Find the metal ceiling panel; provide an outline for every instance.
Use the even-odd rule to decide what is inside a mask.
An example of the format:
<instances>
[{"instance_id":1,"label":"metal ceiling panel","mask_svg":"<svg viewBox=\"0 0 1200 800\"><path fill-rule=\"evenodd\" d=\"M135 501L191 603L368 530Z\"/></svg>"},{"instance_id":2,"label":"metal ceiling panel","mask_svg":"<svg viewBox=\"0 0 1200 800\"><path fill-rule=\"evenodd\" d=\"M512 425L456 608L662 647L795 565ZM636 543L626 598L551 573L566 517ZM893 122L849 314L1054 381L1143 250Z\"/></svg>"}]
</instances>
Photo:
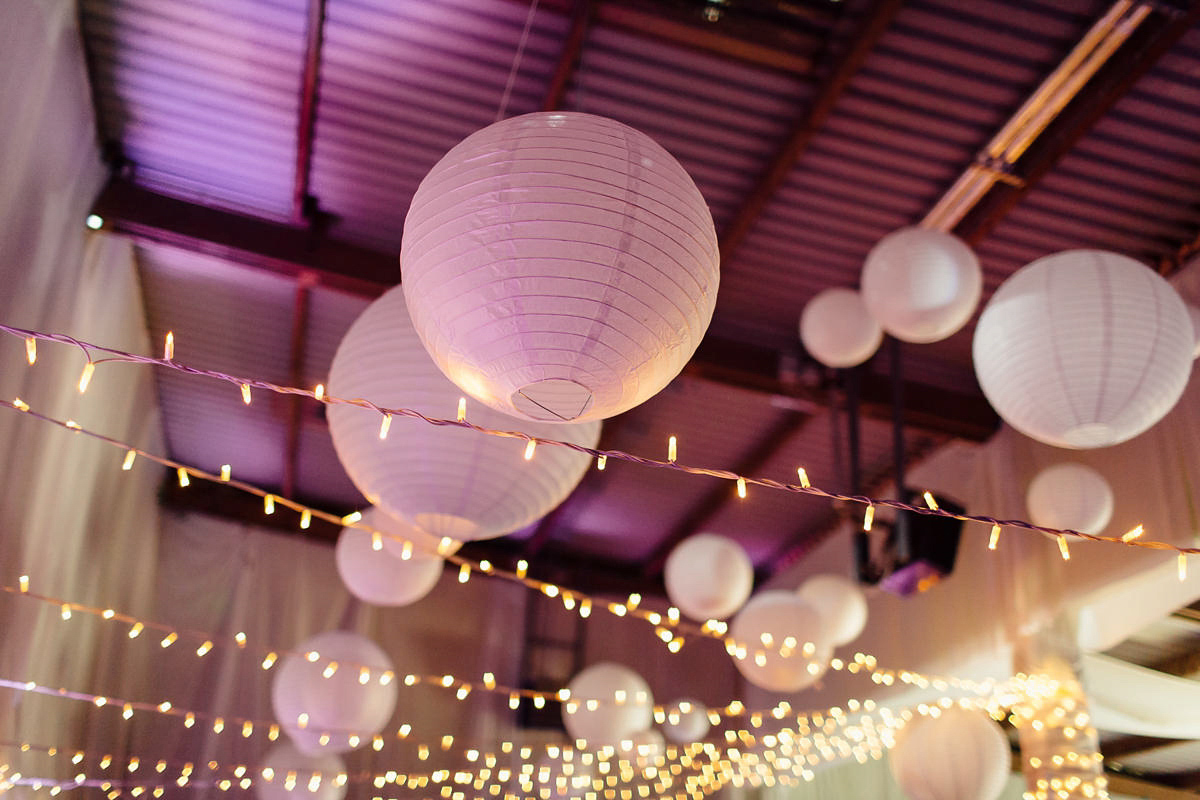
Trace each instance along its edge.
<instances>
[{"instance_id":1,"label":"metal ceiling panel","mask_svg":"<svg viewBox=\"0 0 1200 800\"><path fill-rule=\"evenodd\" d=\"M166 193L268 217L285 218L290 214L306 12L303 4L248 0L201 0L185 3L164 3L153 0L81 0L81 10L103 138L114 141L146 184Z\"/></svg>"}]
</instances>

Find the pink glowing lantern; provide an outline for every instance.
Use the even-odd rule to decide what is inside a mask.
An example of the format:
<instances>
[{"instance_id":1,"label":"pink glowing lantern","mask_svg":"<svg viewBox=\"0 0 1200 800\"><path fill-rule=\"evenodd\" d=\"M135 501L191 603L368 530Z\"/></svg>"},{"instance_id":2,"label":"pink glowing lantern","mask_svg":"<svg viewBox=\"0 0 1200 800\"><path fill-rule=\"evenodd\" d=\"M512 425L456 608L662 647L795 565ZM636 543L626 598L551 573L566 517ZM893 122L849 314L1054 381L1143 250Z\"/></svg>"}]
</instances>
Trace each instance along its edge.
<instances>
[{"instance_id":1,"label":"pink glowing lantern","mask_svg":"<svg viewBox=\"0 0 1200 800\"><path fill-rule=\"evenodd\" d=\"M645 134L612 120L585 113L528 113L479 130L449 151L421 182L406 217L401 256L402 284L414 325L435 363L464 392L498 411L526 419L555 422L604 419L638 405L665 387L689 360L708 326L716 301L719 255L711 213L691 178L670 154Z\"/></svg>"}]
</instances>

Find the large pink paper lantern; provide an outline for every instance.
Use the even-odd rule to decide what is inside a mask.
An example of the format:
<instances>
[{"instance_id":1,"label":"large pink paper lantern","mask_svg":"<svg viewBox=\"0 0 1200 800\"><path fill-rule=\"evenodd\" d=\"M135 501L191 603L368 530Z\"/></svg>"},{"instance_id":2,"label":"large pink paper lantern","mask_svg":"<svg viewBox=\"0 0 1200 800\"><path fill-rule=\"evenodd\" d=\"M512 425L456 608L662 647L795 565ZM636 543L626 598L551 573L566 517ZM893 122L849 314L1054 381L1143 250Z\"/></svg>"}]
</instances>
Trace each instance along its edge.
<instances>
[{"instance_id":1,"label":"large pink paper lantern","mask_svg":"<svg viewBox=\"0 0 1200 800\"><path fill-rule=\"evenodd\" d=\"M547 421L595 420L610 417L638 405L665 387L691 357L709 324L717 296L719 253L710 211L691 178L670 154L646 135L616 121L582 113L547 112L514 117L478 131L450 150L419 185L406 218L401 254L402 282L414 323L434 361L450 379L472 397L507 415Z\"/></svg>"},{"instance_id":2,"label":"large pink paper lantern","mask_svg":"<svg viewBox=\"0 0 1200 800\"><path fill-rule=\"evenodd\" d=\"M380 675L393 670L392 662L383 650L361 634L342 631L329 631L309 638L284 657L274 673L272 685L272 704L277 721L298 749L307 754L347 752L367 742L385 726L392 714L398 698L397 680L381 681ZM365 683L360 682L361 670L364 666L370 670L370 679ZM326 674L331 661L340 665L330 675ZM310 661L305 655L314 651L319 655L316 661Z\"/></svg>"},{"instance_id":3,"label":"large pink paper lantern","mask_svg":"<svg viewBox=\"0 0 1200 800\"><path fill-rule=\"evenodd\" d=\"M749 682L760 688L777 692L796 692L816 682L827 670L831 655L831 647L824 639L824 624L817 609L791 591L771 590L754 595L730 623L729 636L738 646L739 651L734 658L735 666Z\"/></svg>"},{"instance_id":4,"label":"large pink paper lantern","mask_svg":"<svg viewBox=\"0 0 1200 800\"><path fill-rule=\"evenodd\" d=\"M883 338L882 328L868 310L860 292L845 288L831 288L818 293L804 306L799 323L799 333L806 352L826 367L845 368L856 366L866 361L878 350Z\"/></svg>"},{"instance_id":5,"label":"large pink paper lantern","mask_svg":"<svg viewBox=\"0 0 1200 800\"><path fill-rule=\"evenodd\" d=\"M412 546L405 552L402 543L381 538L377 551L372 533L353 527L346 527L341 531L335 549L335 561L338 572L348 590L364 602L379 606L407 606L423 598L435 587L443 571L444 559L434 553ZM397 527L383 522L388 516L377 509L369 509L362 522L384 533L384 527Z\"/></svg>"},{"instance_id":6,"label":"large pink paper lantern","mask_svg":"<svg viewBox=\"0 0 1200 800\"><path fill-rule=\"evenodd\" d=\"M528 525L554 508L575 488L591 462L590 455L555 446L540 446L531 460L524 460L526 440L493 436L451 426L436 427L419 420L393 417L384 439L380 438L382 415L374 410L339 403L328 406L329 425L337 454L352 481L371 503L412 523L435 538L447 536L460 541L498 537ZM391 289L367 307L345 335L333 359L328 388L333 396L349 399L363 398L385 408L405 407L438 418L454 418L462 393L433 364L413 329L400 287ZM497 430L519 430L532 435L594 447L599 440L600 422L554 425L514 419L476 403L468 403L467 420Z\"/></svg>"},{"instance_id":7,"label":"large pink paper lantern","mask_svg":"<svg viewBox=\"0 0 1200 800\"><path fill-rule=\"evenodd\" d=\"M1074 250L1043 257L1017 271L1001 285L981 313L973 341L974 366L982 391L1003 420L1024 434L1052 446L1079 449L1106 447L1131 439L1154 425L1175 405L1186 385L1191 370L1194 335L1188 312L1176 291L1157 273L1129 257L1097 250Z\"/></svg>"},{"instance_id":8,"label":"large pink paper lantern","mask_svg":"<svg viewBox=\"0 0 1200 800\"><path fill-rule=\"evenodd\" d=\"M573 677L568 686L569 697L562 707L564 726L573 739L585 739L590 747L616 746L652 725L654 699L649 687L643 678L628 667L612 662L599 662L586 668Z\"/></svg>"},{"instance_id":9,"label":"large pink paper lantern","mask_svg":"<svg viewBox=\"0 0 1200 800\"><path fill-rule=\"evenodd\" d=\"M734 613L744 605L753 588L753 566L744 549L732 539L714 534L702 533L686 538L672 550L664 564L664 581L669 600L686 615L696 620L723 619Z\"/></svg>"},{"instance_id":10,"label":"large pink paper lantern","mask_svg":"<svg viewBox=\"0 0 1200 800\"><path fill-rule=\"evenodd\" d=\"M982 274L978 258L963 241L948 233L908 226L882 238L869 253L864 264L861 279L862 296L867 308L886 332L901 340L916 343L927 343L945 339L963 327L970 319L980 299L982 288Z\"/></svg>"},{"instance_id":11,"label":"large pink paper lantern","mask_svg":"<svg viewBox=\"0 0 1200 800\"><path fill-rule=\"evenodd\" d=\"M894 777L910 800L995 800L1003 790L1011 769L1011 755L1007 738L998 725L983 712L953 707L942 711L937 718L917 716L902 729L889 755L889 764Z\"/></svg>"}]
</instances>

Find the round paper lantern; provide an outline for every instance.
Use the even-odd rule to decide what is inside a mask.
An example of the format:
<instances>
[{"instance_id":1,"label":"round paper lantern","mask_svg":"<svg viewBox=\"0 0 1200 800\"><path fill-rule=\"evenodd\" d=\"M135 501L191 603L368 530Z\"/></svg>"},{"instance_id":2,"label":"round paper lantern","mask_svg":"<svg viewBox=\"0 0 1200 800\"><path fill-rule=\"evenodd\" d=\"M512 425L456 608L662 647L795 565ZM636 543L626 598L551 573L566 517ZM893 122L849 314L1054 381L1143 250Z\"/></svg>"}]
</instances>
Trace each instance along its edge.
<instances>
[{"instance_id":1,"label":"round paper lantern","mask_svg":"<svg viewBox=\"0 0 1200 800\"><path fill-rule=\"evenodd\" d=\"M663 734L657 730L650 728L633 734L627 741L623 741L618 748L621 758L640 769L644 769L655 764L657 760L663 757L665 749L665 740Z\"/></svg>"},{"instance_id":2,"label":"round paper lantern","mask_svg":"<svg viewBox=\"0 0 1200 800\"><path fill-rule=\"evenodd\" d=\"M664 580L669 599L685 614L696 620L723 619L734 613L744 605L753 588L753 565L742 547L731 539L713 534L701 533L684 540L671 551L664 565Z\"/></svg>"},{"instance_id":3,"label":"round paper lantern","mask_svg":"<svg viewBox=\"0 0 1200 800\"><path fill-rule=\"evenodd\" d=\"M636 672L624 666L610 662L601 662L583 669L568 683L569 698L563 705L563 719L566 729L573 739L585 739L590 747L617 746L621 741L630 739L634 734L649 728L652 722L653 698L649 686ZM588 708L588 700L595 701L595 708Z\"/></svg>"},{"instance_id":4,"label":"round paper lantern","mask_svg":"<svg viewBox=\"0 0 1200 800\"><path fill-rule=\"evenodd\" d=\"M1041 258L1017 271L1000 286L981 314L973 341L974 366L981 388L999 415L1010 425L1031 438L1058 447L1081 449L1105 447L1131 439L1156 423L1173 407L1184 390L1191 369L1194 334L1186 308L1174 289L1154 271L1127 257L1096 250L1072 250Z\"/></svg>"},{"instance_id":5,"label":"round paper lantern","mask_svg":"<svg viewBox=\"0 0 1200 800\"><path fill-rule=\"evenodd\" d=\"M935 342L946 338L958 331L969 321L981 296L982 274L978 259L966 244L951 234L913 227L898 230L882 238L868 254L861 276L862 297L869 311L886 332L903 341L918 343Z\"/></svg>"},{"instance_id":6,"label":"round paper lantern","mask_svg":"<svg viewBox=\"0 0 1200 800\"><path fill-rule=\"evenodd\" d=\"M319 755L307 755L288 742L282 742L273 747L263 758L259 775L254 776L255 793L260 800L295 800L302 797L308 800L343 800L347 791L347 783L337 781L338 776L346 773L346 766L340 757L333 753L323 753ZM261 769L272 769L273 779L269 781L261 777ZM315 790L310 790L310 782L319 775L320 780ZM289 773L295 773L295 779L290 790L288 779Z\"/></svg>"},{"instance_id":7,"label":"round paper lantern","mask_svg":"<svg viewBox=\"0 0 1200 800\"><path fill-rule=\"evenodd\" d=\"M380 731L390 718L397 701L397 682L380 683L379 676L394 669L390 659L377 645L355 632L330 631L312 637L294 648L294 653L284 657L275 672L272 687L272 703L276 719L298 749L309 754L324 752L339 753L355 749L350 743L350 735L360 736L360 746ZM329 664L335 661L340 665L352 665L344 669L338 668L328 679L323 675ZM360 669L368 666L372 677L366 684L359 683ZM303 655L316 650L320 657L312 663ZM324 746L319 742L325 732L329 734L329 741ZM300 725L301 714L307 714L307 725Z\"/></svg>"},{"instance_id":8,"label":"round paper lantern","mask_svg":"<svg viewBox=\"0 0 1200 800\"><path fill-rule=\"evenodd\" d=\"M1193 328L1194 336L1193 359L1200 357L1200 308L1190 303L1185 303Z\"/></svg>"},{"instance_id":9,"label":"round paper lantern","mask_svg":"<svg viewBox=\"0 0 1200 800\"><path fill-rule=\"evenodd\" d=\"M833 368L853 367L866 361L878 350L883 338L882 328L868 310L859 292L845 288L832 288L820 292L806 304L800 317L799 330L801 340L807 352L820 363Z\"/></svg>"},{"instance_id":10,"label":"round paper lantern","mask_svg":"<svg viewBox=\"0 0 1200 800\"><path fill-rule=\"evenodd\" d=\"M426 596L435 586L443 571L444 561L442 557L426 553L414 548L405 559L386 546L387 539L380 542L380 550L374 550L372 533L346 526L341 532L335 550L336 566L344 584L351 593L365 602L380 606L402 606L411 604ZM376 524L384 514L373 509L364 514L364 522L382 531L382 527ZM392 542L394 547L400 547L399 542Z\"/></svg>"},{"instance_id":11,"label":"round paper lantern","mask_svg":"<svg viewBox=\"0 0 1200 800\"><path fill-rule=\"evenodd\" d=\"M866 598L862 590L856 582L837 575L825 574L809 578L797 591L797 596L812 605L820 614L824 628L824 640L834 646L847 644L857 638L867 623L868 609Z\"/></svg>"},{"instance_id":12,"label":"round paper lantern","mask_svg":"<svg viewBox=\"0 0 1200 800\"><path fill-rule=\"evenodd\" d=\"M706 707L693 699L680 699L669 705L665 710L665 718L661 728L666 737L676 744L688 744L702 740L711 728Z\"/></svg>"},{"instance_id":13,"label":"round paper lantern","mask_svg":"<svg viewBox=\"0 0 1200 800\"><path fill-rule=\"evenodd\" d=\"M744 657L734 657L735 666L749 682L761 688L778 692L794 692L807 687L820 678L826 670L831 656L831 648L823 639L823 622L816 608L789 591L772 590L759 593L750 599L730 624L729 635L744 652ZM786 656L782 649L793 640L793 648ZM806 644L812 645L812 649L805 649Z\"/></svg>"},{"instance_id":14,"label":"round paper lantern","mask_svg":"<svg viewBox=\"0 0 1200 800\"><path fill-rule=\"evenodd\" d=\"M329 426L338 456L352 481L371 503L409 521L436 538L447 536L458 541L499 537L532 523L557 506L580 481L591 460L589 455L556 446L540 446L531 460L524 460L525 440L492 436L454 427L436 427L419 420L393 417L385 439L380 439L382 415L373 410L345 404L328 405ZM423 348L412 327L399 286L388 291L364 310L340 343L330 370L329 392L344 399L364 398L386 408L405 407L433 417L454 417L462 393L440 373ZM595 447L601 424L549 425L514 419L477 404L469 404L466 419L481 426L501 430L521 430L531 435Z\"/></svg>"},{"instance_id":15,"label":"round paper lantern","mask_svg":"<svg viewBox=\"0 0 1200 800\"><path fill-rule=\"evenodd\" d=\"M944 711L936 718L917 716L901 730L889 755L891 772L909 800L995 800L1003 790L1012 766L1008 740L999 726L984 713L954 707Z\"/></svg>"},{"instance_id":16,"label":"round paper lantern","mask_svg":"<svg viewBox=\"0 0 1200 800\"><path fill-rule=\"evenodd\" d=\"M407 212L401 252L402 284L416 328L435 362L466 393L497 410L514 416L554 422L607 418L638 405L665 387L689 360L708 326L717 298L719 252L710 211L691 178L669 153L647 136L614 120L581 113L549 112L514 117L481 129L450 150L422 181Z\"/></svg>"},{"instance_id":17,"label":"round paper lantern","mask_svg":"<svg viewBox=\"0 0 1200 800\"><path fill-rule=\"evenodd\" d=\"M1028 487L1026 500L1031 522L1037 525L1059 529L1069 529L1095 535L1101 533L1110 520L1114 509L1114 499L1110 485L1100 473L1090 467L1076 463L1060 463L1047 468L1038 473Z\"/></svg>"}]
</instances>

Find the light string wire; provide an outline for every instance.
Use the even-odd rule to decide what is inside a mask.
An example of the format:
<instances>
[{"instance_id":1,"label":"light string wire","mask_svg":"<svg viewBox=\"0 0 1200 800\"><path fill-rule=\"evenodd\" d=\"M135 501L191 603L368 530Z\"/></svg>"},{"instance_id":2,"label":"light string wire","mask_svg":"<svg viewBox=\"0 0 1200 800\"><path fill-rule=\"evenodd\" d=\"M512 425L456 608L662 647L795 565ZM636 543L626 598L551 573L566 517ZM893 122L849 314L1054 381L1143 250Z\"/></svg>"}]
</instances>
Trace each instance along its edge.
<instances>
[{"instance_id":1,"label":"light string wire","mask_svg":"<svg viewBox=\"0 0 1200 800\"><path fill-rule=\"evenodd\" d=\"M266 654L259 664L265 672L273 668L281 655L301 658L322 668L321 676L328 680L341 669L356 675L363 686L373 679L384 685L396 681L407 687L425 685L453 691L456 699L463 702L475 690L508 696L510 710L516 710L521 699L531 700L536 708L543 708L548 701L565 703L568 713L575 713L582 704L590 710L603 705L644 704L637 697L593 698L573 698L568 688L551 691L524 690L499 684L489 672L479 681L470 681L448 674L439 675L410 673L400 676L394 670L328 659L315 650L303 651L253 646L242 631L230 636L177 627L104 608L94 607L30 591L28 579L24 575L18 587L0 585L0 592L31 599L60 610L60 619L67 621L76 613L129 625L129 639L137 638L146 630L162 636L159 645L164 650L186 638L201 643L194 653L201 659L218 646ZM859 652L850 661L833 657L827 666L836 672L865 673L878 685L890 686L896 682L941 691L952 689L983 695L993 693L997 687L996 681L974 681L955 678L929 677L913 671L881 668L874 656ZM720 725L723 718L747 717L755 728L768 716L780 719L791 711L791 705L784 700L769 709L749 710L741 700L734 700L721 707L693 706L706 715L711 725ZM673 702L649 706L654 717L660 724L676 714L688 712Z\"/></svg>"},{"instance_id":2,"label":"light string wire","mask_svg":"<svg viewBox=\"0 0 1200 800\"><path fill-rule=\"evenodd\" d=\"M304 396L323 403L352 405L373 410L382 415L413 418L438 427L450 426L470 429L482 434L517 439L541 445L567 448L606 461L610 458L644 466L721 479L774 490L821 497L831 500L879 507L982 524L992 527L1014 528L1061 537L1071 537L1090 541L1176 552L1185 555L1200 555L1200 547L1186 547L1136 536L1109 537L1074 530L1042 526L1020 519L1004 519L978 514L957 514L939 507L921 506L894 499L839 493L811 484L801 468L802 482L798 485L765 478L743 476L729 470L689 466L672 459L654 459L617 450L599 450L574 443L533 436L524 432L492 429L474 424L466 420L432 417L412 409L383 407L363 398L346 399L315 391L191 367L169 359L144 356L83 341L67 335L47 333L0 324L0 331L27 340L43 340L72 345L82 350L90 363L96 364L112 361L164 367L188 374L221 380L241 387L246 398L253 387L278 393ZM92 357L93 352L107 354L107 358L97 360Z\"/></svg>"},{"instance_id":3,"label":"light string wire","mask_svg":"<svg viewBox=\"0 0 1200 800\"><path fill-rule=\"evenodd\" d=\"M698 790L707 795L731 780L783 780L789 774L812 781L811 767L855 758L860 763L879 758L894 744L894 733L918 715L935 717L955 706L985 711L994 717L1024 700L1018 681L1005 692L989 698L963 698L943 697L896 711L869 701L849 708L866 712L853 722L840 707L796 716L796 727L783 727L764 733L725 731L726 747L703 741L640 752L635 761L626 760L623 753L609 748L594 752L551 744L543 745L548 757L562 765L575 765L608 764L599 770L604 775L615 764L621 781L653 780L660 795L681 781L687 788L675 797L690 797ZM201 781L194 778L198 764L189 761L177 768L179 775L172 783L177 787L215 787L225 791L235 788L248 789L255 783L281 779L314 793L325 779L337 785L372 782L378 790L390 783L414 789L433 784L473 785L476 790L517 780L524 786L534 784L531 773L547 771L548 765L535 766L526 760L520 770L499 766L497 754L471 749L464 752L470 767L442 768L429 773L400 772L394 769L376 773L325 773L308 769L290 769L282 776L270 766L210 761L200 767L209 770ZM116 764L130 776L142 767L164 776L171 760L127 753L119 760L107 753L101 756L81 749L35 745L25 742L0 742L0 748L67 757L76 768L86 761L96 763L101 773ZM21 774L7 776L13 782L70 788L97 786L107 791L114 786L135 787L134 797L155 786L129 777L119 782L103 778L89 778L81 771L73 780L21 778ZM615 777L593 778L593 784L607 782L612 789L619 785ZM519 750L521 759L529 759L536 748L525 744ZM0 782L10 765L0 763ZM702 755L708 755L708 764L696 764ZM684 770L697 771L701 774L683 777ZM506 742L505 755L516 750Z\"/></svg>"},{"instance_id":4,"label":"light string wire","mask_svg":"<svg viewBox=\"0 0 1200 800\"><path fill-rule=\"evenodd\" d=\"M746 645L724 635L725 623L695 625L638 607L641 598L623 603L598 601L579 591L531 579L493 566L485 562L474 562L456 554L444 556L462 568L478 570L480 574L517 582L549 596L573 597L578 606L597 604L619 617L631 616L654 625L660 641L669 639L662 633L672 627L698 633L722 641L728 654L739 659L766 657L767 653L785 658L800 656L808 658L816 647L810 642L800 643L787 638L773 651L774 642L762 637L763 649L749 650ZM0 404L42 421L56 425L75 434L81 434L197 478L225 484L262 496L273 496L250 484L210 473L146 452L113 438L89 430L70 420L62 421L36 412L25 402L18 399L11 404ZM831 669L851 672L868 671L875 682L890 686L898 677L903 682L927 682L935 686L942 684L975 691L990 691L989 683L977 684L950 676L924 676L911 670L879 668L875 656L856 653L852 662L833 657L828 663ZM73 610L105 618L117 616L113 609L102 609L30 592L29 576L20 576L18 588L2 584L0 591L30 596L61 607L65 620ZM162 623L140 620L131 615L121 614L122 619L144 627L148 626L176 637L182 633L192 635L210 648L226 636L197 631L177 630ZM494 691L527 697L571 701L567 689L544 693L497 686ZM490 690L486 683L477 684L448 676L432 676L434 682L455 690L479 688ZM344 518L277 497L280 503L344 525ZM394 672L357 664L345 664L352 669L379 671L381 681L394 680ZM277 660L279 652L290 653L294 651L269 651L263 669L268 669ZM312 661L320 660L317 651L293 652ZM329 677L342 665L330 660L326 665ZM352 525L376 533L381 533L356 521ZM234 641L240 649L246 644L235 634ZM405 676L405 680L420 681L420 675ZM815 661L810 661L810 668L818 668Z\"/></svg>"},{"instance_id":5,"label":"light string wire","mask_svg":"<svg viewBox=\"0 0 1200 800\"><path fill-rule=\"evenodd\" d=\"M155 703L48 686L36 682L0 679L0 688L85 703L101 708L120 709L123 721L132 720L136 712L182 719L185 728L192 729L200 720L218 736L228 731L248 740L261 737L264 730L269 741L277 741L282 728L279 722L182 708L166 700ZM813 733L832 735L852 725L851 715L869 715L877 710L887 716L894 712L872 700L851 698L840 705L823 709L794 711L788 701L781 701L768 713L757 712L751 715L748 728L716 728L712 735L722 735L727 744L753 746L757 741L755 730L778 723L792 723L806 735ZM343 730L321 732L321 746L331 743L333 733L344 735L353 747L368 745L377 752L382 751L389 740L416 748L418 759L425 762L436 751L449 752L455 747L456 736L444 734L426 742L413 738L412 723L403 723L392 733L365 734ZM506 755L516 752L526 760L537 750L553 758L569 753L594 753L587 758L616 761L623 758L623 751L610 745L589 747L584 739L567 744L544 743L536 746L522 745L506 740L495 749ZM997 683L989 694L971 698L940 696L935 702L945 707L947 703L973 704L989 711L1014 707L1026 697L1026 676L1019 676ZM460 742L455 752L470 762L478 761L481 747L464 747ZM926 708L930 703L921 703L916 709ZM496 757L495 751L485 755ZM701 746L713 745L705 741Z\"/></svg>"}]
</instances>

